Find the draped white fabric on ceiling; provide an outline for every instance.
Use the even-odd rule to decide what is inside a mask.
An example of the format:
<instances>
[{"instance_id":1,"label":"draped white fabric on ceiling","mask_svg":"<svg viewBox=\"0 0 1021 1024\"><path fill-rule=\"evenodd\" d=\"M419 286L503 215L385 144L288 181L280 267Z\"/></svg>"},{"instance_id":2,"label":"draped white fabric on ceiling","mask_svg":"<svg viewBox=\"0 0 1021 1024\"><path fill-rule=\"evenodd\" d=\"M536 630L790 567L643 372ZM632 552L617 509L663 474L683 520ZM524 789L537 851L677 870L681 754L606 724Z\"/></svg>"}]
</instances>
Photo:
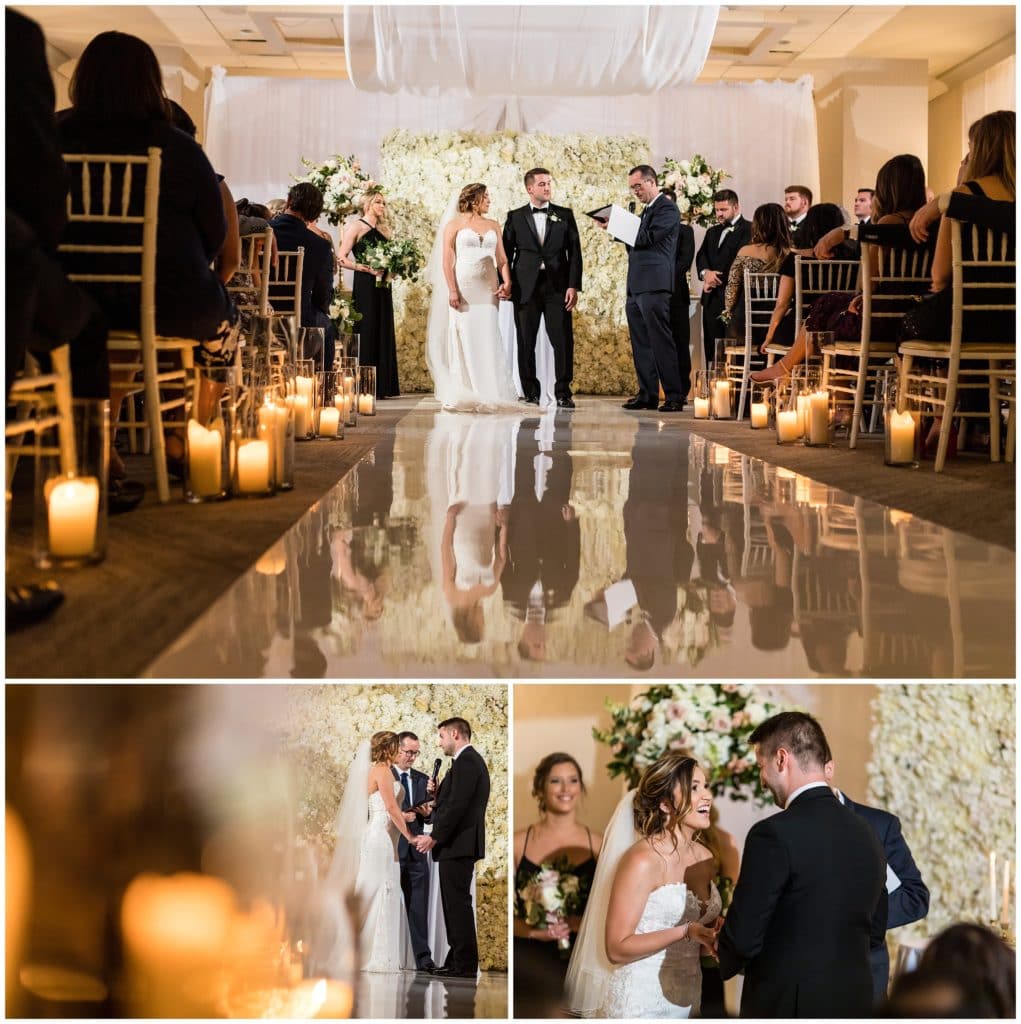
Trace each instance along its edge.
<instances>
[{"instance_id":1,"label":"draped white fabric on ceiling","mask_svg":"<svg viewBox=\"0 0 1021 1024\"><path fill-rule=\"evenodd\" d=\"M356 154L369 173L376 171L381 140L396 127L425 132L446 130L489 132L507 129L557 134L638 135L650 140L654 163L669 155L679 160L700 152L714 167L724 167L732 176L724 184L738 192L747 216L762 202L781 201L784 187L792 182L809 186L821 200L840 201L840 197L820 196L816 121L810 77L794 83L772 82L692 84L662 90L655 94L601 97L535 96L500 98L444 95L435 97L359 92L348 81L227 76L218 68L209 87L205 148L216 170L224 175L235 196L261 201L284 196L295 175L301 172L300 156L323 161L335 153ZM391 189L414 188L414 182L387 182ZM556 152L547 160L555 176Z\"/></svg>"},{"instance_id":2,"label":"draped white fabric on ceiling","mask_svg":"<svg viewBox=\"0 0 1021 1024\"><path fill-rule=\"evenodd\" d=\"M359 90L434 96L448 91L463 95L578 95L599 96L648 93L695 81L708 54L718 15L718 6L436 6L344 5L344 42L349 76Z\"/></svg>"}]
</instances>

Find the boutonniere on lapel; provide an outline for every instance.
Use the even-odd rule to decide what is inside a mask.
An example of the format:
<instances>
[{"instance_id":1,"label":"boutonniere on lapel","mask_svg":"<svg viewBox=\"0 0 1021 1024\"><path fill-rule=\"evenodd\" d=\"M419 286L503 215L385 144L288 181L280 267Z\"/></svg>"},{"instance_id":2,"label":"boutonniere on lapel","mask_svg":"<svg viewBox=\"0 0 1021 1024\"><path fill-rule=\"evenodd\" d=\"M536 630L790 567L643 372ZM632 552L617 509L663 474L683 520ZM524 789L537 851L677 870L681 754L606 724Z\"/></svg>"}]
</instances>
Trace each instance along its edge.
<instances>
[{"instance_id":1,"label":"boutonniere on lapel","mask_svg":"<svg viewBox=\"0 0 1021 1024\"><path fill-rule=\"evenodd\" d=\"M555 212L551 212L548 216L548 221L551 223L560 223L561 219Z\"/></svg>"}]
</instances>

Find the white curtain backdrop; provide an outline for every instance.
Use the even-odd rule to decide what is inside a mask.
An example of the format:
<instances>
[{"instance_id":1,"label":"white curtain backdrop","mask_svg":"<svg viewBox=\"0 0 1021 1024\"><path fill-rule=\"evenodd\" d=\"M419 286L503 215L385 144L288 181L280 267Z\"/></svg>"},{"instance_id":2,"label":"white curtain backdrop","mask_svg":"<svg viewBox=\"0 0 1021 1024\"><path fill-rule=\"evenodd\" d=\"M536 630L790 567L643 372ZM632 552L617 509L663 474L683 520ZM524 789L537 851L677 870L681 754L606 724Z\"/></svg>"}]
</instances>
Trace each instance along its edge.
<instances>
[{"instance_id":1,"label":"white curtain backdrop","mask_svg":"<svg viewBox=\"0 0 1021 1024\"><path fill-rule=\"evenodd\" d=\"M662 90L652 95L520 97L422 96L359 92L347 81L228 76L216 68L207 95L206 150L216 170L224 175L235 196L262 202L284 196L295 175L301 173L301 156L320 161L336 153L355 154L370 173L375 172L381 140L396 127L428 132L448 130L488 132L507 130L644 136L650 142L655 163L668 155L680 160L700 152L714 167L723 167L732 175L724 184L738 192L746 215L764 201L782 201L783 186L796 181L818 192L819 178L816 119L809 76L794 83L772 82L693 84ZM414 182L386 182L389 189L414 188ZM549 167L556 176L556 153L549 154ZM557 199L568 204L571 197L558 195ZM492 211L498 219L505 211Z\"/></svg>"},{"instance_id":2,"label":"white curtain backdrop","mask_svg":"<svg viewBox=\"0 0 1021 1024\"><path fill-rule=\"evenodd\" d=\"M998 110L1016 110L1016 58L1011 56L965 82L962 87L962 119L961 130L962 152L966 152L968 148L967 132L971 124L986 114Z\"/></svg>"},{"instance_id":3,"label":"white curtain backdrop","mask_svg":"<svg viewBox=\"0 0 1021 1024\"><path fill-rule=\"evenodd\" d=\"M349 76L358 89L390 93L405 92L433 96L449 91L465 95L581 95L598 96L652 92L695 80L708 54L718 15L718 6L459 6L344 6L344 42Z\"/></svg>"}]
</instances>

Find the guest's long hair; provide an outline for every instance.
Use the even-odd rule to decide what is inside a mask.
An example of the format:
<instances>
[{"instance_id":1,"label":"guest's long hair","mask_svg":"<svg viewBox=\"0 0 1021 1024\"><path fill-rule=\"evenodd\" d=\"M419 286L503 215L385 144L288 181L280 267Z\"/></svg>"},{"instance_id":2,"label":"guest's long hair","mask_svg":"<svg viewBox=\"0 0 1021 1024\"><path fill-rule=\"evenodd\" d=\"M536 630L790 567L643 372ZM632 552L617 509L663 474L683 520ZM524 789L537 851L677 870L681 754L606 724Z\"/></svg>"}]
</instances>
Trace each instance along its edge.
<instances>
[{"instance_id":1,"label":"guest's long hair","mask_svg":"<svg viewBox=\"0 0 1021 1024\"><path fill-rule=\"evenodd\" d=\"M805 242L805 248L814 247L822 237L835 228L844 226L845 216L842 210L837 204L829 203L820 203L812 206L807 212L801 224L800 238Z\"/></svg>"},{"instance_id":2,"label":"guest's long hair","mask_svg":"<svg viewBox=\"0 0 1021 1024\"><path fill-rule=\"evenodd\" d=\"M884 216L900 212L913 213L926 204L925 179L924 169L918 157L911 154L904 154L893 157L884 163L878 173L874 198L876 221Z\"/></svg>"},{"instance_id":3,"label":"guest's long hair","mask_svg":"<svg viewBox=\"0 0 1021 1024\"><path fill-rule=\"evenodd\" d=\"M967 173L968 180L995 175L1004 183L1011 195L1015 195L1016 142L1015 132L1016 120L1015 112L1001 110L986 115L974 123L969 130L970 155Z\"/></svg>"},{"instance_id":4,"label":"guest's long hair","mask_svg":"<svg viewBox=\"0 0 1021 1024\"><path fill-rule=\"evenodd\" d=\"M82 53L71 79L68 93L75 112L93 121L114 122L171 121L171 111L163 85L162 74L156 55L149 45L135 36L116 31L106 31L94 37Z\"/></svg>"},{"instance_id":5,"label":"guest's long hair","mask_svg":"<svg viewBox=\"0 0 1021 1024\"><path fill-rule=\"evenodd\" d=\"M775 203L768 203L760 206L754 212L751 231L751 243L768 246L776 251L776 257L764 268L768 271L778 267L792 247L792 238L786 214L782 206Z\"/></svg>"},{"instance_id":6,"label":"guest's long hair","mask_svg":"<svg viewBox=\"0 0 1021 1024\"><path fill-rule=\"evenodd\" d=\"M645 838L650 839L665 834L669 836L676 851L677 845L676 831L680 823L692 810L691 790L693 774L699 763L693 758L680 753L668 753L647 768L640 780L634 798L634 822L636 831ZM674 790L680 785L680 801L675 804Z\"/></svg>"},{"instance_id":7,"label":"guest's long hair","mask_svg":"<svg viewBox=\"0 0 1021 1024\"><path fill-rule=\"evenodd\" d=\"M995 1008L996 1016L1003 1018L1014 1018L1016 1010L1015 954L1005 942L987 928L972 923L958 923L947 928L932 940L922 954L919 969L956 982L966 995L975 1000L985 1000Z\"/></svg>"},{"instance_id":8,"label":"guest's long hair","mask_svg":"<svg viewBox=\"0 0 1021 1024\"><path fill-rule=\"evenodd\" d=\"M477 213L488 186L483 183L472 183L464 187L459 194L457 205L458 212L463 213Z\"/></svg>"}]
</instances>

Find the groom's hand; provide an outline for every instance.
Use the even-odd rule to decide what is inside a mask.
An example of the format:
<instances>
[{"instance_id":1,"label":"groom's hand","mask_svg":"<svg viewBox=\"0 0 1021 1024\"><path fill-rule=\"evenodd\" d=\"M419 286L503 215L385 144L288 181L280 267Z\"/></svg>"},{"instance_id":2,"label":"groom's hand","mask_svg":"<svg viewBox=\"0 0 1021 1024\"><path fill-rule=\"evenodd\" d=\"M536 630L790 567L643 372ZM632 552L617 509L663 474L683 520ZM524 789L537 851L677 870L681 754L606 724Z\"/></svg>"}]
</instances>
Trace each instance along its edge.
<instances>
[{"instance_id":1,"label":"groom's hand","mask_svg":"<svg viewBox=\"0 0 1021 1024\"><path fill-rule=\"evenodd\" d=\"M573 288L568 288L565 293L565 311L569 312L573 310L577 303L577 289Z\"/></svg>"},{"instance_id":2,"label":"groom's hand","mask_svg":"<svg viewBox=\"0 0 1021 1024\"><path fill-rule=\"evenodd\" d=\"M413 842L413 844L419 853L427 853L435 847L435 841L429 836L422 835L416 838Z\"/></svg>"}]
</instances>

